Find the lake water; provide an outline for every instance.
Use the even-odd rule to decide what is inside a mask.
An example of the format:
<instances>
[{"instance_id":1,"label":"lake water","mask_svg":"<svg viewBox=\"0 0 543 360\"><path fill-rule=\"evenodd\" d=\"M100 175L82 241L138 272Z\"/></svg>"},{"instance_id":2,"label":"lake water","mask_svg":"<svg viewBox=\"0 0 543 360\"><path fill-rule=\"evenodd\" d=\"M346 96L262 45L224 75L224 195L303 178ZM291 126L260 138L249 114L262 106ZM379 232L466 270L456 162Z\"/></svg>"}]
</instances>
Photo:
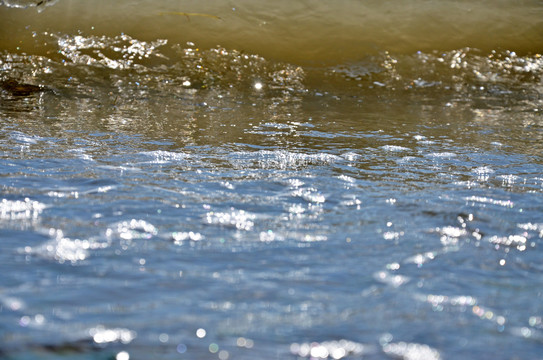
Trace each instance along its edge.
<instances>
[{"instance_id":1,"label":"lake water","mask_svg":"<svg viewBox=\"0 0 543 360\"><path fill-rule=\"evenodd\" d=\"M543 1L345 1L338 5L314 1L71 1L43 2L3 0L0 10L0 359L302 359L543 359Z\"/></svg>"}]
</instances>

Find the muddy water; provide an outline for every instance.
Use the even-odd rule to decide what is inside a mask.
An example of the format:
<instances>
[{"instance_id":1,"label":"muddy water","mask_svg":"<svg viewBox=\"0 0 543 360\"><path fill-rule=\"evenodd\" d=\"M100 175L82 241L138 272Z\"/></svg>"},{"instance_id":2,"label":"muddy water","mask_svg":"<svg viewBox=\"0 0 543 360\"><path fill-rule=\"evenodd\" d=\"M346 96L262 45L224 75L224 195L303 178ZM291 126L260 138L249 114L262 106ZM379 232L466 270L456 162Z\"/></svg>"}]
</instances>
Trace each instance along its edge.
<instances>
[{"instance_id":1,"label":"muddy water","mask_svg":"<svg viewBox=\"0 0 543 360\"><path fill-rule=\"evenodd\" d=\"M312 2L166 2L102 2L62 1L42 3L9 0L0 7L0 124L0 269L0 355L10 359L255 359L388 359L538 359L543 341L542 276L543 200L543 81L541 2L487 2L417 1L409 3L345 2L338 7Z\"/></svg>"}]
</instances>

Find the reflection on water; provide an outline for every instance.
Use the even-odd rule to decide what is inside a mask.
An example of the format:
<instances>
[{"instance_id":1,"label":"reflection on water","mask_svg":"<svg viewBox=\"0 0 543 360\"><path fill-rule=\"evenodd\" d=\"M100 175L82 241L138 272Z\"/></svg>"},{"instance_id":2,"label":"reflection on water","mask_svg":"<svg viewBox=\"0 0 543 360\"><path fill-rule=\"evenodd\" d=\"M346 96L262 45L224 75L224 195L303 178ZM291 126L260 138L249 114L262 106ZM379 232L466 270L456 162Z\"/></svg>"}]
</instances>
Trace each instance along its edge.
<instances>
[{"instance_id":1,"label":"reflection on water","mask_svg":"<svg viewBox=\"0 0 543 360\"><path fill-rule=\"evenodd\" d=\"M33 52L6 46L0 54L0 186L3 194L0 203L0 270L5 275L0 282L0 354L16 359L33 358L286 359L368 359L537 358L543 337L541 298L542 177L543 58L537 53L467 48L420 51L378 51L331 63L297 62L231 46L206 45L163 37L145 38L123 33L62 32L30 29L20 30L36 41ZM53 13L72 1L60 1L41 14Z\"/></svg>"}]
</instances>

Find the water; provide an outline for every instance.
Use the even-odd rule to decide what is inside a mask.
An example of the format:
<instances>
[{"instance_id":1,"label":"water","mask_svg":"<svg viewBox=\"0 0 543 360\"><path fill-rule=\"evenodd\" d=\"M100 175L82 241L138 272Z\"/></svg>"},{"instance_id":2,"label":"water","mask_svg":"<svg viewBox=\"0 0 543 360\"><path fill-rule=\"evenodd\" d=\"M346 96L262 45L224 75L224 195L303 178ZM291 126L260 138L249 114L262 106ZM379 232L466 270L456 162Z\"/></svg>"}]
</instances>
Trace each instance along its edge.
<instances>
[{"instance_id":1,"label":"water","mask_svg":"<svg viewBox=\"0 0 543 360\"><path fill-rule=\"evenodd\" d=\"M541 249L543 236L543 80L541 2L471 2L423 1L397 7L371 2L348 2L336 8L302 1L271 6L262 2L128 2L57 1L35 7L32 1L9 1L0 8L1 151L0 254L0 357L10 359L398 359L541 359L543 346ZM403 41L393 41L386 30L399 23ZM442 25L443 33L428 32L424 42L418 34ZM158 14L167 11L183 11L192 15ZM456 13L470 4L464 18ZM372 23L358 21L364 13ZM446 13L433 24L427 20Z\"/></svg>"}]
</instances>

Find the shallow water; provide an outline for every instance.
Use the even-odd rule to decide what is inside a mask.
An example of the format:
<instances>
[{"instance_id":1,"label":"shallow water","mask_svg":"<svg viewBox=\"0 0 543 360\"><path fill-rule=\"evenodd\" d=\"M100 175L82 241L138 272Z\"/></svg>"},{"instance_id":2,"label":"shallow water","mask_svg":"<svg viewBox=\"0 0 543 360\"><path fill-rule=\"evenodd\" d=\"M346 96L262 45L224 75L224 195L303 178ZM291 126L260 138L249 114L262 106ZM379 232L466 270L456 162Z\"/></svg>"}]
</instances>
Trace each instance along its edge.
<instances>
[{"instance_id":1,"label":"shallow water","mask_svg":"<svg viewBox=\"0 0 543 360\"><path fill-rule=\"evenodd\" d=\"M331 39L298 50L281 32L312 33L327 8L302 2L277 7L277 14L247 2L211 2L242 15L236 21L219 8L189 3L181 10L164 0L154 7L143 1L130 8L124 1L111 11L95 6L104 23L80 15L89 3L62 0L37 12L31 1L4 1L0 15L13 33L2 27L0 128L0 249L0 357L11 359L297 359L389 359L539 359L543 345L542 299L543 179L543 65L540 21L527 21L525 38L483 37L488 46L469 47L469 27L460 31L459 42L440 43L438 34L419 48L393 45L386 36L375 36L365 48L348 27L358 23L342 8L329 10L328 20L355 51L335 52ZM541 1L507 7L506 2L488 11L489 17L511 31L510 21L542 12ZM191 12L199 15L171 15L190 32L175 32L166 24L147 27L147 10ZM275 24L266 34L249 32L251 18ZM440 13L453 2L424 2L427 12ZM141 24L105 21L126 11ZM358 1L372 14L381 13L383 5ZM229 26L247 30L238 37L218 31ZM419 38L414 29L404 34L415 47ZM296 14L312 14L299 23L292 20ZM475 10L489 4L469 2ZM275 42L284 44L283 50L273 51ZM389 23L372 16L385 29ZM259 45L265 34L272 42ZM63 13L66 21L53 21Z\"/></svg>"}]
</instances>

